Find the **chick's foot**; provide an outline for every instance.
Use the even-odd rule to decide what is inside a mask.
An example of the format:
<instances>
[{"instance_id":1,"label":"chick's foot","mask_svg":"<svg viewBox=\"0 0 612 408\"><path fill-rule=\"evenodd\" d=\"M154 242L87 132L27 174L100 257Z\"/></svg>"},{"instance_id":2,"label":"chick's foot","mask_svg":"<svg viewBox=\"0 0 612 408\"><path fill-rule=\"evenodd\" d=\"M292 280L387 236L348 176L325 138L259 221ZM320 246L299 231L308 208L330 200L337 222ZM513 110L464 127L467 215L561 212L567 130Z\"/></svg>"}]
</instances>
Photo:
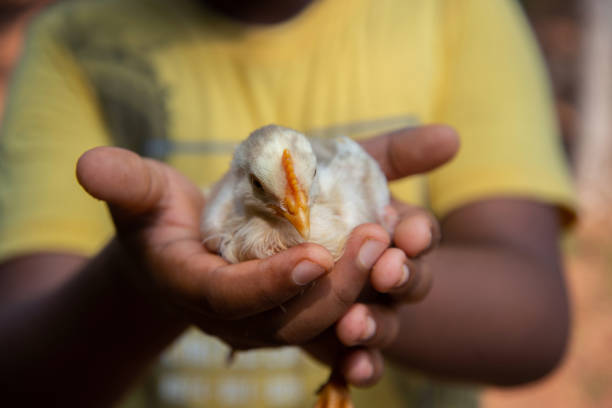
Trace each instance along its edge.
<instances>
[{"instance_id":1,"label":"chick's foot","mask_svg":"<svg viewBox=\"0 0 612 408\"><path fill-rule=\"evenodd\" d=\"M319 392L319 398L314 408L354 408L350 396L349 390L345 382L334 379L330 379L327 383L323 385Z\"/></svg>"}]
</instances>

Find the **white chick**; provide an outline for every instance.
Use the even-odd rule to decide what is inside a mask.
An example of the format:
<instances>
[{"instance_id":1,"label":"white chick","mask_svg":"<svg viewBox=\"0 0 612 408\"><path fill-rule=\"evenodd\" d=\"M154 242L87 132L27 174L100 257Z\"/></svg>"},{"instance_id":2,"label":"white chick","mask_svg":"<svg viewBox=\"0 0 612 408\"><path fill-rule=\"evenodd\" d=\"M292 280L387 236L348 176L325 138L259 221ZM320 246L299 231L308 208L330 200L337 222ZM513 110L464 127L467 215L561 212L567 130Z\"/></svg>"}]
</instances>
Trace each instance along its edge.
<instances>
[{"instance_id":1,"label":"white chick","mask_svg":"<svg viewBox=\"0 0 612 408\"><path fill-rule=\"evenodd\" d=\"M328 140L310 140L297 131L276 125L268 125L255 131L237 147L229 171L214 187L203 213L201 229L206 247L211 251L220 253L226 260L233 263L272 255L282 250L306 241L322 245L337 259L341 257L346 240L352 229L363 223L371 222L382 223L385 207L390 203L386 179L376 161L355 142L345 137ZM329 381L322 387L316 408L353 408L346 384L338 370L334 369Z\"/></svg>"},{"instance_id":2,"label":"white chick","mask_svg":"<svg viewBox=\"0 0 612 408\"><path fill-rule=\"evenodd\" d=\"M201 229L206 247L212 251L217 252L232 263L269 256L302 242L312 242L324 246L337 259L341 257L346 239L353 228L367 222L382 223L385 208L389 203L389 194L385 177L378 165L357 143L346 137L331 139L309 139L295 130L275 125L268 125L255 131L236 148L230 169L212 190L202 217Z\"/></svg>"}]
</instances>

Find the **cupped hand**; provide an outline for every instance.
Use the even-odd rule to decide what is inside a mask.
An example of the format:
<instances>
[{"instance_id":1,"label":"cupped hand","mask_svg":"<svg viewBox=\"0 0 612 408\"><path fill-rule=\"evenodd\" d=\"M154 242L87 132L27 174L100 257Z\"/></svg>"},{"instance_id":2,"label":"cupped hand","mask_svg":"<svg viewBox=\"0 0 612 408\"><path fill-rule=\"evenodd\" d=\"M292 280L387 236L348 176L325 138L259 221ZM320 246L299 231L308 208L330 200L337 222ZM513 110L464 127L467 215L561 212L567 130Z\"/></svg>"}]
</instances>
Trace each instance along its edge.
<instances>
[{"instance_id":1,"label":"cupped hand","mask_svg":"<svg viewBox=\"0 0 612 408\"><path fill-rule=\"evenodd\" d=\"M255 347L305 343L334 324L355 301L368 280L370 268L391 242L388 234L378 226L364 226L356 230L348 241L345 255L334 265L332 256L322 247L312 244L299 245L268 258L230 265L220 257L207 251L202 244L199 226L204 200L198 188L185 177L171 167L156 161L144 159L133 153L119 148L101 147L86 152L77 164L77 177L84 188L93 196L107 202L117 231L116 243L123 249L125 272L140 291L146 291L154 302L169 306L178 316L196 324L207 333L218 336L234 348L246 349Z\"/></svg>"},{"instance_id":2,"label":"cupped hand","mask_svg":"<svg viewBox=\"0 0 612 408\"><path fill-rule=\"evenodd\" d=\"M440 227L435 217L423 208L407 204L394 199L389 207L384 224L392 237L393 245L384 251L372 268L369 283L378 296L365 296L352 305L335 326L335 337L327 334L308 344L307 351L326 362L340 354L341 369L348 382L358 386L370 386L379 379L383 371L383 360L381 351L393 341L397 335L400 324L397 309L400 305L422 299L432 286L432 277L420 257L435 248L440 239ZM390 181L430 171L449 161L456 153L459 147L458 136L454 130L446 126L431 125L419 127L403 129L363 141L362 145L377 161ZM336 350L333 354L327 353L323 349ZM340 347L333 342L339 342Z\"/></svg>"},{"instance_id":3,"label":"cupped hand","mask_svg":"<svg viewBox=\"0 0 612 408\"><path fill-rule=\"evenodd\" d=\"M435 240L435 228L429 238L413 230L419 229L418 214L395 202L388 226L393 236L380 226L371 224L357 227L348 240L343 256L335 265L330 254L322 247L312 244L299 245L269 258L230 265L220 257L206 251L201 242L199 223L204 200L198 188L180 173L168 166L119 148L102 147L91 150L82 156L77 167L78 180L92 196L107 202L117 230L117 239L128 261L125 273L156 302L167 305L208 333L219 337L236 349L288 344L301 344L308 348L326 335L335 322L337 335L345 346L352 346L343 354L342 362L347 379L354 384L363 385L376 381L382 372L382 360L379 349L392 339L396 324L392 305L355 303L367 284L401 302L420 296L426 292L427 285L414 283L424 282L416 262L409 258L430 247ZM364 146L379 162L390 180L429 170L448 160L456 150L456 135L444 127L425 127L403 130L364 142ZM374 334L365 340L356 335L373 328ZM409 268L408 279L399 285L407 274L405 266ZM396 248L389 248L392 238ZM313 354L322 353L320 346Z\"/></svg>"}]
</instances>

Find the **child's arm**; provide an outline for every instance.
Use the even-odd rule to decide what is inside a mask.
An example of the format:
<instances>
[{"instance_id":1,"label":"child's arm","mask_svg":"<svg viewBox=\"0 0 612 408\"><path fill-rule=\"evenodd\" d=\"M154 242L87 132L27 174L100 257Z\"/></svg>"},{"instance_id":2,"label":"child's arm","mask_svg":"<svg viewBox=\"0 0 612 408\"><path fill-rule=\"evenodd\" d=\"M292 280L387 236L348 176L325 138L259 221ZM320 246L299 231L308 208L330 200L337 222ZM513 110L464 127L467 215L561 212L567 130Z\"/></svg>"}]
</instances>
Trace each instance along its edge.
<instances>
[{"instance_id":1,"label":"child's arm","mask_svg":"<svg viewBox=\"0 0 612 408\"><path fill-rule=\"evenodd\" d=\"M387 350L388 355L411 367L444 377L504 385L518 384L540 378L552 370L562 358L568 338L569 324L568 302L558 246L559 237L558 212L547 205L520 198L499 198L473 203L451 213L441 224L443 240L440 246L423 259L422 268L428 268L434 277L434 284L428 296L421 303L404 305L399 310L400 329L397 338Z\"/></svg>"}]
</instances>

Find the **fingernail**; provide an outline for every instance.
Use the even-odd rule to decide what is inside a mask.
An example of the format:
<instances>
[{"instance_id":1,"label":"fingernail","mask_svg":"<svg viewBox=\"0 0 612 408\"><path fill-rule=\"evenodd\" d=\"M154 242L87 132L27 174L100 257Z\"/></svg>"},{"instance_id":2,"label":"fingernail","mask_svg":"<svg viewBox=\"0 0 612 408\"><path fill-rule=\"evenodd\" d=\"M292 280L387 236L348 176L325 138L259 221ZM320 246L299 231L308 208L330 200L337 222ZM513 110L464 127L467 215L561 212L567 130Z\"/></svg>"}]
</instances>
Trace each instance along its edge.
<instances>
[{"instance_id":1,"label":"fingernail","mask_svg":"<svg viewBox=\"0 0 612 408\"><path fill-rule=\"evenodd\" d=\"M370 316L369 315L366 319L366 327L360 339L361 343L369 340L375 335L377 326L375 320Z\"/></svg>"},{"instance_id":2,"label":"fingernail","mask_svg":"<svg viewBox=\"0 0 612 408\"><path fill-rule=\"evenodd\" d=\"M374 368L372 363L368 357L364 355L358 360L353 369L355 375L364 381L369 380L373 376L374 372Z\"/></svg>"},{"instance_id":3,"label":"fingernail","mask_svg":"<svg viewBox=\"0 0 612 408\"><path fill-rule=\"evenodd\" d=\"M404 264L402 267L402 275L400 279L394 286L395 288L399 288L405 284L408 280L410 277L410 270L408 266Z\"/></svg>"},{"instance_id":4,"label":"fingernail","mask_svg":"<svg viewBox=\"0 0 612 408\"><path fill-rule=\"evenodd\" d=\"M298 285L302 286L307 284L313 281L323 275L326 271L322 266L309 261L305 260L301 262L293 269L292 274L293 281Z\"/></svg>"},{"instance_id":5,"label":"fingernail","mask_svg":"<svg viewBox=\"0 0 612 408\"><path fill-rule=\"evenodd\" d=\"M379 257L386 248L387 244L374 240L370 239L365 242L360 249L358 255L357 260L360 265L363 269L371 269L374 264Z\"/></svg>"}]
</instances>

